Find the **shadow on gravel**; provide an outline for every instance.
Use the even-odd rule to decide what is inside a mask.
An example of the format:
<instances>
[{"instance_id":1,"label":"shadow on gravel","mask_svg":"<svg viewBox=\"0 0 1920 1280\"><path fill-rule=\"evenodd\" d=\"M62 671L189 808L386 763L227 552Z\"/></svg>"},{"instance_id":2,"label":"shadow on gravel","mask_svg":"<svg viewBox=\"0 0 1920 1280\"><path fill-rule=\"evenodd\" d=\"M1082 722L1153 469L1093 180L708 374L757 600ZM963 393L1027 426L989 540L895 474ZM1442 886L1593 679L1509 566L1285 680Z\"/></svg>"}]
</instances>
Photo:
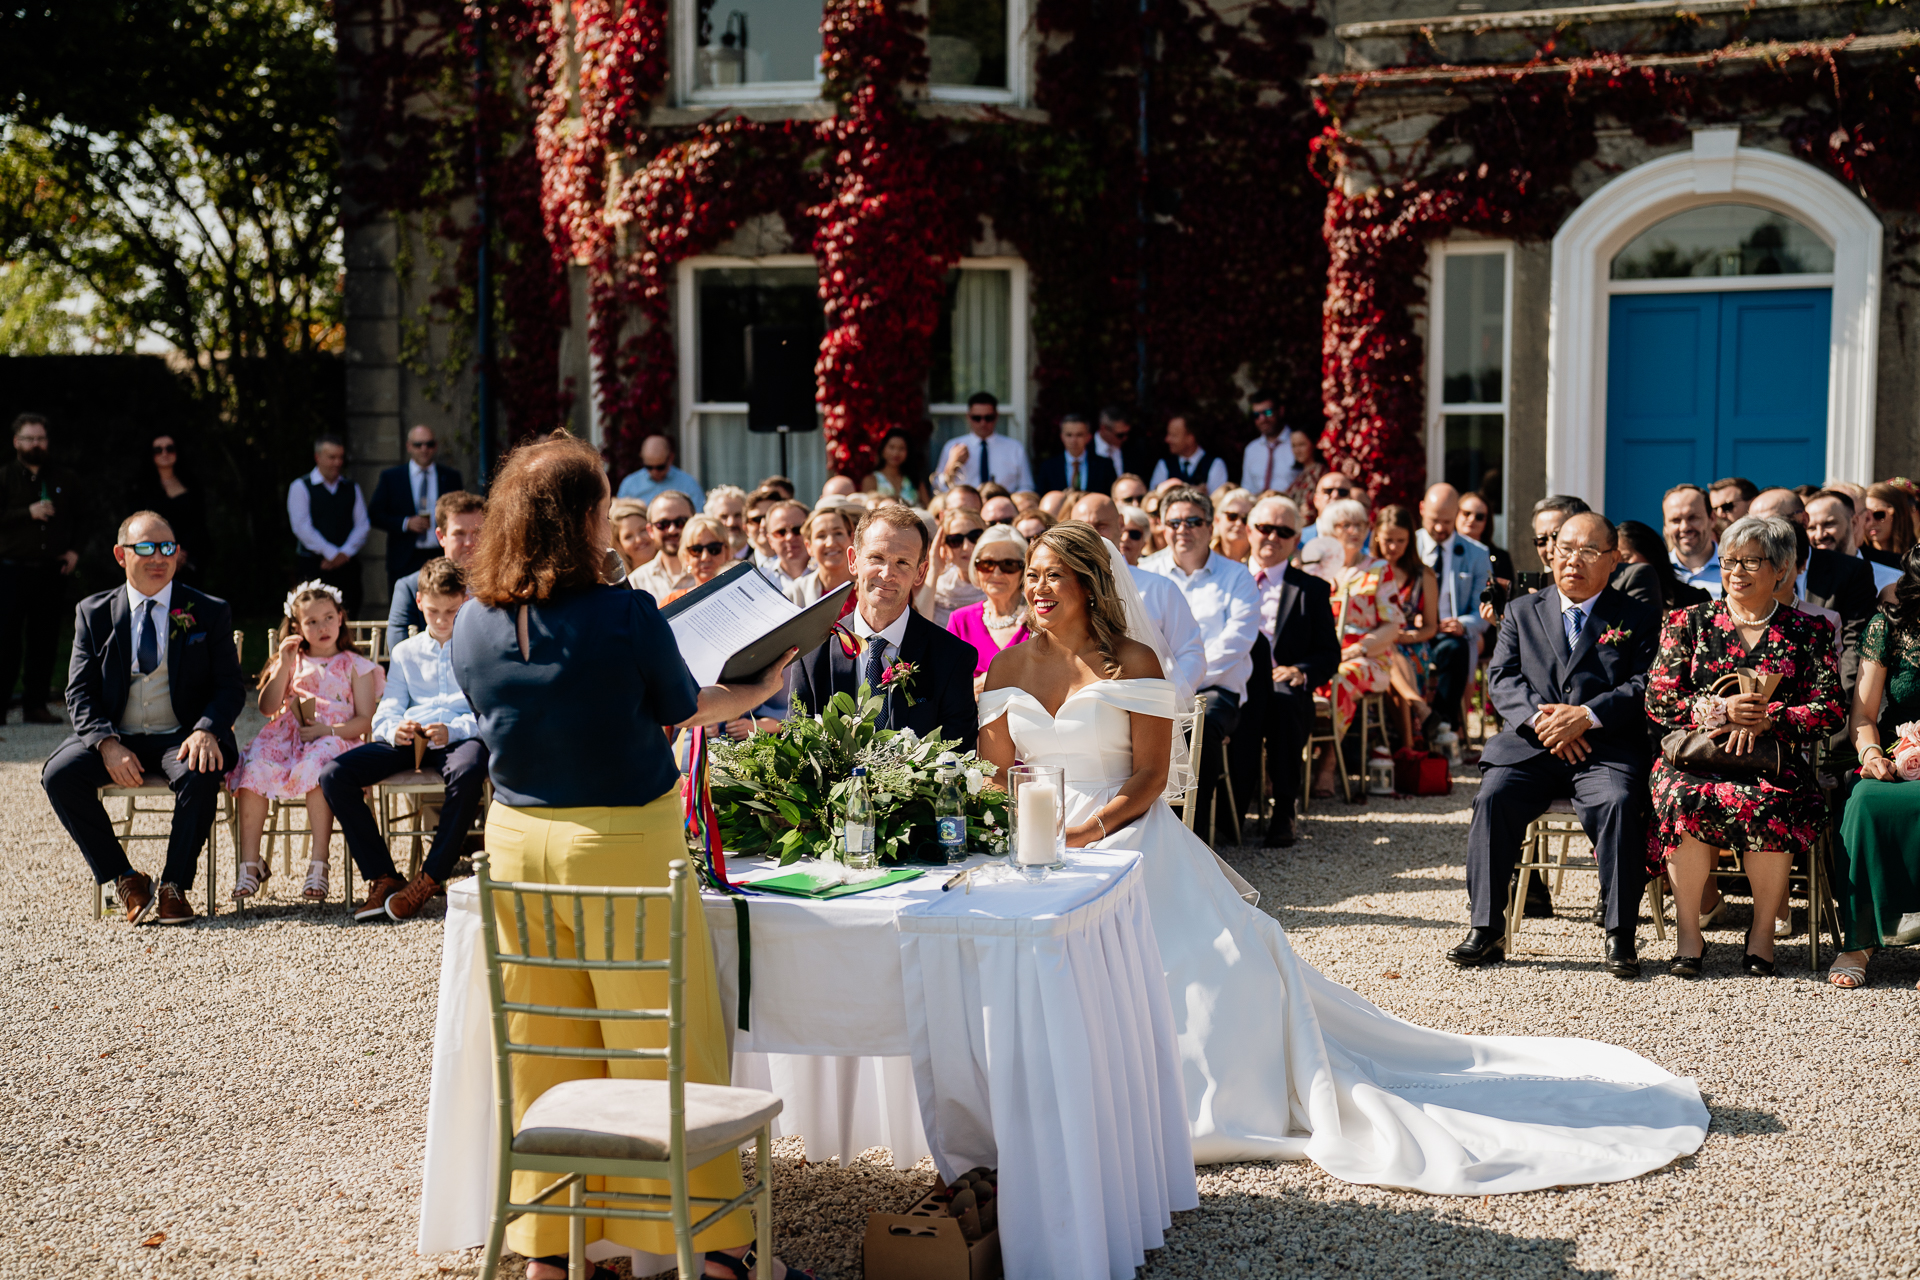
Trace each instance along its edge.
<instances>
[{"instance_id":1,"label":"shadow on gravel","mask_svg":"<svg viewBox=\"0 0 1920 1280\"><path fill-rule=\"evenodd\" d=\"M1788 1127L1775 1113L1751 1108L1715 1106L1710 1095L1702 1095L1706 1099L1711 1119L1710 1130L1722 1137L1735 1134L1768 1135L1788 1133Z\"/></svg>"}]
</instances>

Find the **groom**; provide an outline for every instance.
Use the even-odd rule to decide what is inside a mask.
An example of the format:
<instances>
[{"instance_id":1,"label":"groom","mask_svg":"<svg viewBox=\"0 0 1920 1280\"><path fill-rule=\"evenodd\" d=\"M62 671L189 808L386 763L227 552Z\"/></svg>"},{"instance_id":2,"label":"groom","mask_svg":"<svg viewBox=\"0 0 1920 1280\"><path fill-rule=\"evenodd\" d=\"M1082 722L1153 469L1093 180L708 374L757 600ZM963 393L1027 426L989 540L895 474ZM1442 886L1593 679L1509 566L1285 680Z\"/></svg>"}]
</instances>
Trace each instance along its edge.
<instances>
[{"instance_id":1,"label":"groom","mask_svg":"<svg viewBox=\"0 0 1920 1280\"><path fill-rule=\"evenodd\" d=\"M858 605L848 624L864 646L859 656L848 658L836 636L793 663L792 695L815 713L837 692L855 695L860 684L887 696L879 724L884 728L910 729L923 738L936 732L970 752L977 746L978 728L972 677L979 657L974 647L915 613L909 604L928 573L930 538L922 521L907 507L892 503L864 515L848 551ZM883 677L900 663L913 669L883 683Z\"/></svg>"}]
</instances>

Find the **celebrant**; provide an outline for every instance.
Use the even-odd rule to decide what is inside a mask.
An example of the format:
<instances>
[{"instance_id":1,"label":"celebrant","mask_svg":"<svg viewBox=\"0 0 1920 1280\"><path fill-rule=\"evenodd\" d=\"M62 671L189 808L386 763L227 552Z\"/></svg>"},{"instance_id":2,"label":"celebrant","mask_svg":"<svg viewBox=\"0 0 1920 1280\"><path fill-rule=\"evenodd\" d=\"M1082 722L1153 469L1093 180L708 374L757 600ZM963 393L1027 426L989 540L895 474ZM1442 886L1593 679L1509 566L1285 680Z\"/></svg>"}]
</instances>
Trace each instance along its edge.
<instances>
[{"instance_id":1,"label":"celebrant","mask_svg":"<svg viewBox=\"0 0 1920 1280\"><path fill-rule=\"evenodd\" d=\"M472 600L458 615L450 650L455 676L477 715L496 795L486 822L486 846L496 878L567 885L667 886L669 861L686 856L675 768L663 727L723 722L745 714L781 688L791 651L750 685L697 687L649 593L600 584L604 549L611 544L610 489L595 449L558 432L509 454L489 494L489 517L467 572ZM664 973L588 973L508 966L504 979L508 1001L621 1009L664 1008L668 998ZM686 918L685 1059L689 1082L728 1085L729 1060L704 912ZM549 1044L665 1048L665 1022L545 1020L536 1032L515 1014L512 1036ZM527 1216L508 1227L507 1246L527 1257L530 1280L565 1277L568 1223L560 1218ZM561 1081L607 1074L606 1061L534 1058L516 1064L512 1105L516 1126L530 1102ZM695 1239L711 1276L737 1275L755 1228L743 1209ZM669 1223L589 1219L586 1234L659 1255L676 1251ZM690 1172L690 1194L729 1200L743 1191L738 1159L731 1152ZM620 1062L614 1074L664 1079L665 1062ZM604 1188L666 1195L665 1182L615 1179ZM669 940L663 927L646 933L646 959L665 959ZM537 1194L544 1175L520 1174L512 1191L518 1201ZM541 913L530 911L525 922L533 950L544 950ZM569 935L557 940L563 954L576 945ZM572 934L556 912L555 929Z\"/></svg>"}]
</instances>

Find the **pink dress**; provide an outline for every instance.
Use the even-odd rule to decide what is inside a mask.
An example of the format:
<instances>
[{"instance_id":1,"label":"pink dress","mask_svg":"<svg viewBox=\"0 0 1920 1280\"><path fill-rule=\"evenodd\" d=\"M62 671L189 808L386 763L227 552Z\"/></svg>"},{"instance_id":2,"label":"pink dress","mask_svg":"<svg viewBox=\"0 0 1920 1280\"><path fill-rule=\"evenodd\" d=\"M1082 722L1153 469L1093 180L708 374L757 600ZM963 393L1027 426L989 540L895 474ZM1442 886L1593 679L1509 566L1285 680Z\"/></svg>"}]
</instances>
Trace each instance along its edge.
<instances>
[{"instance_id":1,"label":"pink dress","mask_svg":"<svg viewBox=\"0 0 1920 1280\"><path fill-rule=\"evenodd\" d=\"M955 609L947 621L947 630L974 647L978 655L975 676L984 675L993 659L1001 650L984 621L985 600ZM1011 637L1006 647L1012 647L1030 638L1030 632L1024 621Z\"/></svg>"},{"instance_id":2,"label":"pink dress","mask_svg":"<svg viewBox=\"0 0 1920 1280\"><path fill-rule=\"evenodd\" d=\"M375 697L379 697L379 665L353 652L341 652L323 663L303 654L298 659L299 667L290 684L286 706L243 751L240 764L227 780L230 790L248 789L269 799L298 800L317 787L319 773L328 762L361 743L331 735L306 744L300 740L297 701L314 697L316 723L341 724L354 717L353 680L369 671L376 675Z\"/></svg>"}]
</instances>

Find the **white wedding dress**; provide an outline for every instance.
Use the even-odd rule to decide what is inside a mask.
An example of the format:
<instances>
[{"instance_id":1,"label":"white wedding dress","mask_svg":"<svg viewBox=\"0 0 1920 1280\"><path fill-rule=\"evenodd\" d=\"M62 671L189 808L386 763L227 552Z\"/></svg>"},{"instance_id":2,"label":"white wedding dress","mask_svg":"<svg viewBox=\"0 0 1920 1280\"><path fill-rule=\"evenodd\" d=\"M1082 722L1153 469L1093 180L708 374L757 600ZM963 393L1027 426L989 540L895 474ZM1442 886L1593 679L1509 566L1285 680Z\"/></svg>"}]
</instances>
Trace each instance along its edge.
<instances>
[{"instance_id":1,"label":"white wedding dress","mask_svg":"<svg viewBox=\"0 0 1920 1280\"><path fill-rule=\"evenodd\" d=\"M1698 1149L1709 1120L1696 1085L1625 1049L1581 1038L1463 1036L1421 1028L1388 1014L1297 958L1278 922L1241 898L1206 846L1158 798L1145 816L1101 841L1099 847L1141 851L1150 909L1173 1005L1196 1163L1307 1158L1342 1180L1456 1196L1630 1179ZM981 695L978 717L983 727L1004 716L1020 761L1065 767L1069 824L1086 820L1132 773L1130 715L1175 716L1175 688L1164 679L1099 680L1069 696L1054 717L1024 689L999 689Z\"/></svg>"}]
</instances>

